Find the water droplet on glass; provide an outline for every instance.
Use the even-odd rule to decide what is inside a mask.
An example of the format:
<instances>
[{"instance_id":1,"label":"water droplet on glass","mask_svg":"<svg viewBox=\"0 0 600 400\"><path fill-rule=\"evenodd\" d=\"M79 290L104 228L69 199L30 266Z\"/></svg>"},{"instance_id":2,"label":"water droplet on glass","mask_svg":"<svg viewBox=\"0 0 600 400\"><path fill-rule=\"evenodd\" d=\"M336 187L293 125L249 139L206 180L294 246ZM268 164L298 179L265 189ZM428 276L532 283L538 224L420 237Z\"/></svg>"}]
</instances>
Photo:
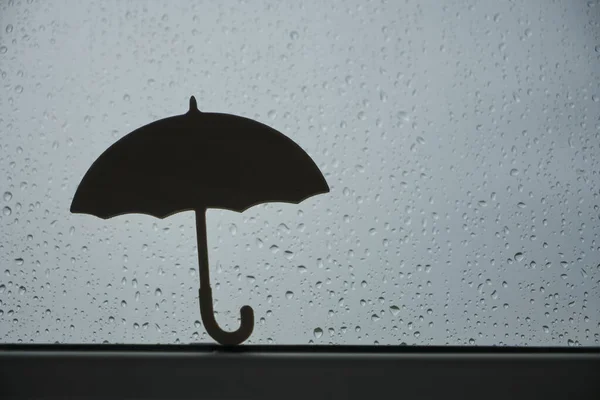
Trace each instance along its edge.
<instances>
[{"instance_id":1,"label":"water droplet on glass","mask_svg":"<svg viewBox=\"0 0 600 400\"><path fill-rule=\"evenodd\" d=\"M6 191L3 196L4 200L6 201L10 201L12 198L12 193L8 191Z\"/></svg>"},{"instance_id":2,"label":"water droplet on glass","mask_svg":"<svg viewBox=\"0 0 600 400\"><path fill-rule=\"evenodd\" d=\"M517 253L516 253L514 257L517 262L518 262L522 261L524 257L523 254L524 253L519 252Z\"/></svg>"},{"instance_id":3,"label":"water droplet on glass","mask_svg":"<svg viewBox=\"0 0 600 400\"><path fill-rule=\"evenodd\" d=\"M390 306L390 310L394 316L397 316L399 314L400 310L397 306L393 305L394 306Z\"/></svg>"},{"instance_id":4,"label":"water droplet on glass","mask_svg":"<svg viewBox=\"0 0 600 400\"><path fill-rule=\"evenodd\" d=\"M409 116L407 112L405 111L399 111L397 112L397 116L401 121L405 122L409 122Z\"/></svg>"},{"instance_id":5,"label":"water droplet on glass","mask_svg":"<svg viewBox=\"0 0 600 400\"><path fill-rule=\"evenodd\" d=\"M26 292L26 288L24 286L20 286L19 289L19 293L20 295L24 295Z\"/></svg>"},{"instance_id":6,"label":"water droplet on glass","mask_svg":"<svg viewBox=\"0 0 600 400\"><path fill-rule=\"evenodd\" d=\"M232 235L236 235L237 233L237 226L235 224L231 224L229 227L229 231Z\"/></svg>"},{"instance_id":7,"label":"water droplet on glass","mask_svg":"<svg viewBox=\"0 0 600 400\"><path fill-rule=\"evenodd\" d=\"M159 296L158 297L162 296L162 292L160 288L156 288L155 292L155 296Z\"/></svg>"},{"instance_id":8,"label":"water droplet on glass","mask_svg":"<svg viewBox=\"0 0 600 400\"><path fill-rule=\"evenodd\" d=\"M7 32L5 33L11 33L13 30L13 26L12 24L8 24L6 27L5 31Z\"/></svg>"},{"instance_id":9,"label":"water droplet on glass","mask_svg":"<svg viewBox=\"0 0 600 400\"><path fill-rule=\"evenodd\" d=\"M515 168L513 168L512 170L511 168L510 175L513 176L518 176L519 174L519 170Z\"/></svg>"},{"instance_id":10,"label":"water droplet on glass","mask_svg":"<svg viewBox=\"0 0 600 400\"><path fill-rule=\"evenodd\" d=\"M319 339L323 334L323 330L320 328L318 327L314 329L313 333L315 338Z\"/></svg>"},{"instance_id":11,"label":"water droplet on glass","mask_svg":"<svg viewBox=\"0 0 600 400\"><path fill-rule=\"evenodd\" d=\"M10 216L12 213L12 209L10 207L6 206L5 206L2 211L5 216Z\"/></svg>"},{"instance_id":12,"label":"water droplet on glass","mask_svg":"<svg viewBox=\"0 0 600 400\"><path fill-rule=\"evenodd\" d=\"M291 31L290 36L291 39L293 40L297 40L299 37L299 33L296 31Z\"/></svg>"},{"instance_id":13,"label":"water droplet on glass","mask_svg":"<svg viewBox=\"0 0 600 400\"><path fill-rule=\"evenodd\" d=\"M7 53L7 49L8 50L6 46L0 46L0 54L4 54Z\"/></svg>"},{"instance_id":14,"label":"water droplet on glass","mask_svg":"<svg viewBox=\"0 0 600 400\"><path fill-rule=\"evenodd\" d=\"M269 119L274 120L276 118L277 114L275 110L270 110L267 115Z\"/></svg>"},{"instance_id":15,"label":"water droplet on glass","mask_svg":"<svg viewBox=\"0 0 600 400\"><path fill-rule=\"evenodd\" d=\"M16 264L20 266L24 264L24 262L23 258L16 258L15 260Z\"/></svg>"},{"instance_id":16,"label":"water droplet on glass","mask_svg":"<svg viewBox=\"0 0 600 400\"><path fill-rule=\"evenodd\" d=\"M377 314L373 314L371 317L371 320L374 322L376 322L380 320L380 318Z\"/></svg>"},{"instance_id":17,"label":"water droplet on glass","mask_svg":"<svg viewBox=\"0 0 600 400\"><path fill-rule=\"evenodd\" d=\"M294 293L291 291L287 291L285 294L286 298L288 299L292 299L294 297Z\"/></svg>"}]
</instances>

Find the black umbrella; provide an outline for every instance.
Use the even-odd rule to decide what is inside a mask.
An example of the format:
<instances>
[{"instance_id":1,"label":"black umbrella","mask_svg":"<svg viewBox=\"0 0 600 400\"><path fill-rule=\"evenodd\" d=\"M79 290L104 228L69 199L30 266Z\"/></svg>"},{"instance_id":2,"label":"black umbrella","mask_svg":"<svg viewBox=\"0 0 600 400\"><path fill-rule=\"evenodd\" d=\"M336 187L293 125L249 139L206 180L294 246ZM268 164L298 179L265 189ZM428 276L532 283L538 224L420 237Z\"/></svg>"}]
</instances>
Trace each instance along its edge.
<instances>
[{"instance_id":1,"label":"black umbrella","mask_svg":"<svg viewBox=\"0 0 600 400\"><path fill-rule=\"evenodd\" d=\"M71 205L71 212L91 214L104 219L127 213L141 213L163 218L178 212L195 210L200 277L199 301L202 320L209 335L221 344L234 345L245 341L253 331L254 320L253 309L248 306L241 307L241 327L235 332L224 332L218 325L214 317L209 275L205 212L207 208L219 208L241 212L255 205L266 202L287 202L296 204L311 196L329 191L328 184L312 159L293 141L274 129L251 119L228 114L200 112L192 95L189 111L185 114L159 120L135 130L112 145L92 164L79 185Z\"/></svg>"}]
</instances>

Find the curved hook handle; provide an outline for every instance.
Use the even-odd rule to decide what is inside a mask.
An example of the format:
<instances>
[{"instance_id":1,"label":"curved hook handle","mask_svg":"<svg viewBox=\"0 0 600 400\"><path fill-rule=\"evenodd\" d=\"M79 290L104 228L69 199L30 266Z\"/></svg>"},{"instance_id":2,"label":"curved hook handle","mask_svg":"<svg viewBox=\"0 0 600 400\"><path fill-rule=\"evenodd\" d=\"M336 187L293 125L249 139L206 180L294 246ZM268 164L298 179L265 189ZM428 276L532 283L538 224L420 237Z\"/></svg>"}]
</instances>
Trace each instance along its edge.
<instances>
[{"instance_id":1,"label":"curved hook handle","mask_svg":"<svg viewBox=\"0 0 600 400\"><path fill-rule=\"evenodd\" d=\"M227 332L221 329L217 323L214 314L213 306L212 291L210 286L205 285L200 287L199 292L199 297L201 317L206 330L209 335L220 344L232 346L240 344L250 336L253 330L254 324L254 316L253 309L249 306L245 305L240 309L241 317L241 324L237 331Z\"/></svg>"}]
</instances>

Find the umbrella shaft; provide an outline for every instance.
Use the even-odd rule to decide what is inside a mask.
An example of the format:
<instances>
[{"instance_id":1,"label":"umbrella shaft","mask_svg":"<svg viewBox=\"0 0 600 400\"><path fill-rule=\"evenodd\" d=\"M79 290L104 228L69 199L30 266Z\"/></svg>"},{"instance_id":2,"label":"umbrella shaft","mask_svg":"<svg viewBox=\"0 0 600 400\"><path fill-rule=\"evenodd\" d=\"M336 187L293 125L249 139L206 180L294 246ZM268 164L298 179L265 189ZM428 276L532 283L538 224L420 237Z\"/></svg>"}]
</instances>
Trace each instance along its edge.
<instances>
[{"instance_id":1,"label":"umbrella shaft","mask_svg":"<svg viewBox=\"0 0 600 400\"><path fill-rule=\"evenodd\" d=\"M208 251L207 244L206 219L206 209L195 210L196 222L197 244L198 253L199 271L200 286L210 287L209 272Z\"/></svg>"}]
</instances>

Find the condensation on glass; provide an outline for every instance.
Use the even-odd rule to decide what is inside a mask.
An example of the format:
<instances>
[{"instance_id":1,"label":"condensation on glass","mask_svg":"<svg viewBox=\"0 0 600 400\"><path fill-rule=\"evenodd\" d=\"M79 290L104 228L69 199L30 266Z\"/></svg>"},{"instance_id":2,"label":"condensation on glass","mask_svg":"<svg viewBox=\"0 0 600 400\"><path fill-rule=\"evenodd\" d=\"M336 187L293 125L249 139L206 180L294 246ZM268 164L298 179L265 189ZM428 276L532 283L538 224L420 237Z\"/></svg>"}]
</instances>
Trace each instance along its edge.
<instances>
[{"instance_id":1,"label":"condensation on glass","mask_svg":"<svg viewBox=\"0 0 600 400\"><path fill-rule=\"evenodd\" d=\"M439 2L435 1L338 1L328 2L137 2L5 1L0 6L0 265L0 341L4 343L185 343L210 341L199 320L194 219L189 211L162 220L143 215L126 215L107 220L68 213L72 197L87 167L115 140L151 121L184 112L190 95L196 95L200 110L244 115L271 125L301 145L324 173L332 191L297 205L277 203L256 206L241 214L210 209L207 224L217 320L228 330L237 327L239 305L250 304L256 312L256 331L247 343L314 344L599 346L600 324L599 162L600 158L600 38L598 1Z\"/></svg>"}]
</instances>

